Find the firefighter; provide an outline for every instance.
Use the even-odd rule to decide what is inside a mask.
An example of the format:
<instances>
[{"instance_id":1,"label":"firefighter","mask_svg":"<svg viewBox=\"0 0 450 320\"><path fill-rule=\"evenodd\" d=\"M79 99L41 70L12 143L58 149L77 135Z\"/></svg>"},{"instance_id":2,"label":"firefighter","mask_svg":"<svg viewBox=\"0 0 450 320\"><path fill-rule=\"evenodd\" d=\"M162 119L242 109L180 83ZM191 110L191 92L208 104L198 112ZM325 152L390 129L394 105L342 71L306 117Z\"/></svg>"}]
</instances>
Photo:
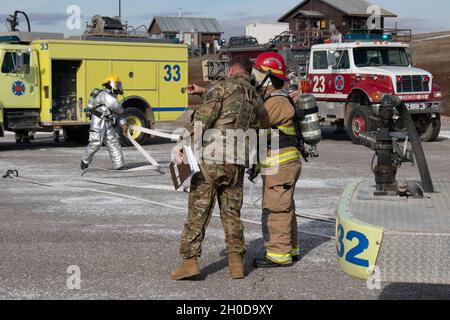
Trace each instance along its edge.
<instances>
[{"instance_id":1,"label":"firefighter","mask_svg":"<svg viewBox=\"0 0 450 320\"><path fill-rule=\"evenodd\" d=\"M81 170L87 170L94 156L100 149L103 143L107 146L114 170L125 170L128 168L124 166L123 152L119 140L119 135L115 128L119 125L125 137L128 130L127 121L123 116L124 110L120 102L118 101L117 96L123 94L122 83L117 75L110 75L103 84L104 90L95 89L92 94L88 104L88 108L92 114L92 118L90 131L89 144L82 156L81 165Z\"/></svg>"},{"instance_id":2,"label":"firefighter","mask_svg":"<svg viewBox=\"0 0 450 320\"><path fill-rule=\"evenodd\" d=\"M286 73L286 63L279 53L269 52L260 55L254 66L254 75L261 88L265 103L265 111L260 121L261 129L269 129L269 139L273 136L270 129L277 129L279 136L278 150L274 150L273 145L277 145L272 142L267 148L267 158L260 160L260 166L263 179L263 212L262 221L266 253L264 257L254 261L254 266L260 268L270 268L291 266L294 260L298 260L300 255L297 234L297 221L295 213L295 203L293 199L297 182L300 176L302 167L299 149L298 127L296 123L295 106L287 91L283 90L288 79Z\"/></svg>"},{"instance_id":3,"label":"firefighter","mask_svg":"<svg viewBox=\"0 0 450 320\"><path fill-rule=\"evenodd\" d=\"M228 154L224 154L224 146L222 138L226 136L229 130L247 130L252 127L256 130L258 113L262 108L262 101L251 82L252 64L248 58L242 57L236 57L230 63L228 78L218 81L207 91L203 88L193 85L187 89L189 94L200 94L205 96L204 103L195 110L187 129L193 138L196 122L202 125L202 135L207 136L206 130L215 134L212 144L205 141L201 146L203 157L201 172L192 177L190 189L188 217L182 234L180 251L183 261L181 266L170 275L173 280L180 280L192 278L200 273L199 269L198 260L202 252L201 246L204 239L206 230L212 215L216 197L218 199L222 221L224 227L230 274L233 279L241 279L245 277L243 258L245 252L244 229L241 219L241 210L243 203L243 184L245 172L245 166L238 161L229 162ZM173 152L174 156L179 162L183 161L182 146L176 146ZM220 156L210 158L207 153L214 145ZM239 156L234 150L234 161Z\"/></svg>"}]
</instances>

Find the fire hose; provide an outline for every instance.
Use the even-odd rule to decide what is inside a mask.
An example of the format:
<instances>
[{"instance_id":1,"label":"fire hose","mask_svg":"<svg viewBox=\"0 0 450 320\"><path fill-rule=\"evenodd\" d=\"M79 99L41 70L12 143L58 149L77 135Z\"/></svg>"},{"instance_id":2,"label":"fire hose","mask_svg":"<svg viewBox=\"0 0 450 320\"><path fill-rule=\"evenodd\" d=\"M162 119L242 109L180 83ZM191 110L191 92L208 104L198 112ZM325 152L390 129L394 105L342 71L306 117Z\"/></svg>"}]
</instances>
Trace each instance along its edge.
<instances>
[{"instance_id":1,"label":"fire hose","mask_svg":"<svg viewBox=\"0 0 450 320\"><path fill-rule=\"evenodd\" d=\"M128 131L128 137L132 144L154 167L159 169L161 167L157 161L148 153L145 150L132 136L132 130L138 131L153 136L157 136L163 138L169 139L173 141L177 141L182 137L175 135L169 134L154 130L141 127L133 126L131 126Z\"/></svg>"},{"instance_id":2,"label":"fire hose","mask_svg":"<svg viewBox=\"0 0 450 320\"><path fill-rule=\"evenodd\" d=\"M145 133L149 135L156 136L174 141L179 141L182 136L175 135L137 126L131 126L128 131L128 137L133 145L153 166L143 167L126 171L131 172L141 169L142 170L156 170L160 171L161 167L157 161L132 137L132 130L133 130ZM111 186L133 188L159 190L177 192L189 193L189 187L186 187L181 190L177 191L173 188L168 186L154 185L141 186L131 185L126 185L90 179L85 179L85 181L98 184ZM325 216L301 214L296 214L296 216L300 218L334 224L335 220ZM251 184L249 191L251 203L244 202L244 205L252 206L258 209L262 209L261 206L256 204L261 198L254 200L254 188L255 184Z\"/></svg>"},{"instance_id":3,"label":"fire hose","mask_svg":"<svg viewBox=\"0 0 450 320\"><path fill-rule=\"evenodd\" d=\"M136 168L125 170L125 172L137 172L142 171L153 170L161 172L161 167L159 163L133 138L132 133L133 130L148 134L149 135L169 139L173 141L178 141L180 138L180 136L169 134L154 130L146 128L135 126L131 126L128 130L128 138L132 144L139 152L151 165L143 166ZM89 168L85 170L80 174L83 176L89 173L96 172L96 171L117 172L116 170L112 170L93 167L95 168Z\"/></svg>"},{"instance_id":4,"label":"fire hose","mask_svg":"<svg viewBox=\"0 0 450 320\"><path fill-rule=\"evenodd\" d=\"M158 131L136 126L131 126L128 131L128 137L133 145L153 166L146 166L134 169L128 170L125 172L134 172L144 170L156 170L160 171L161 167L157 161L132 137L132 130L133 130L145 133L149 135L156 136L178 142L181 136L165 133ZM177 191L173 188L168 186L152 185L145 186L127 185L111 183L104 181L89 179L85 179L85 181L97 184L120 187L134 188L180 192L189 193L189 186L181 190ZM325 216L300 214L295 215L300 218L334 224L335 220ZM251 184L249 191L251 203L244 202L244 205L252 206L258 209L262 209L260 205L256 204L261 198L254 200L254 188L255 184Z\"/></svg>"},{"instance_id":5,"label":"fire hose","mask_svg":"<svg viewBox=\"0 0 450 320\"><path fill-rule=\"evenodd\" d=\"M108 191L89 188L82 187L64 186L41 182L28 178L20 176L17 170L8 170L7 174L2 178L8 178L13 179L18 181L35 185L48 188L63 189L82 192L89 192L102 194L149 204L156 206L172 209L179 212L186 213L187 209L188 208L184 208L160 202L143 199L138 197L130 196L125 194ZM335 237L328 235L307 231L301 231L301 233L314 236L319 237L330 239L335 239ZM261 226L263 224L260 222L247 219L241 219L243 222L255 225ZM220 218L222 217L218 214L213 214L213 217Z\"/></svg>"},{"instance_id":6,"label":"fire hose","mask_svg":"<svg viewBox=\"0 0 450 320\"><path fill-rule=\"evenodd\" d=\"M145 185L143 186L122 184L105 181L94 179L84 179L84 181L96 184L116 187L140 189L153 190L164 191L168 191L182 193L189 193L190 189L188 186L184 188L176 191L173 187L164 185ZM296 216L300 218L334 224L336 221L333 219L323 215L310 215L302 213L303 214L296 214ZM262 209L262 207L256 203L261 200L261 196L254 201L254 188L255 184L251 184L249 190L250 202L245 202L244 200L244 205L253 207L257 209Z\"/></svg>"},{"instance_id":7,"label":"fire hose","mask_svg":"<svg viewBox=\"0 0 450 320\"><path fill-rule=\"evenodd\" d=\"M18 170L9 170L3 178L9 178L43 187L65 189L79 191L85 191L113 196L121 198L145 203L166 208L173 209L177 211L185 213L188 209L180 207L127 195L125 194L102 190L82 187L62 186L49 183L45 183L19 176ZM128 131L128 138L136 149L148 160L151 165L118 172L135 172L147 170L153 170L161 172L161 165L132 137L131 130L139 131L150 135L168 139L174 141L178 141L180 137L175 135L169 134L154 130L135 126L131 126ZM131 184L127 185L91 179L83 179L84 181L97 184L120 187L146 189L188 193L190 188L185 188L179 191L176 191L173 187L161 185L154 185L140 186ZM298 214L296 215L302 218L329 223L334 223L334 220L321 216L317 216ZM314 236L331 239L335 239L335 237L319 233L307 231L301 231L301 233ZM253 195L254 185L252 184L250 191L251 203L244 204L259 208L256 203L259 200L253 201ZM89 172L100 171L112 171L112 170L97 168L87 169L82 173L82 177ZM244 222L255 225L262 225L261 222L245 219L240 219ZM221 218L220 214L213 214L213 217Z\"/></svg>"}]
</instances>

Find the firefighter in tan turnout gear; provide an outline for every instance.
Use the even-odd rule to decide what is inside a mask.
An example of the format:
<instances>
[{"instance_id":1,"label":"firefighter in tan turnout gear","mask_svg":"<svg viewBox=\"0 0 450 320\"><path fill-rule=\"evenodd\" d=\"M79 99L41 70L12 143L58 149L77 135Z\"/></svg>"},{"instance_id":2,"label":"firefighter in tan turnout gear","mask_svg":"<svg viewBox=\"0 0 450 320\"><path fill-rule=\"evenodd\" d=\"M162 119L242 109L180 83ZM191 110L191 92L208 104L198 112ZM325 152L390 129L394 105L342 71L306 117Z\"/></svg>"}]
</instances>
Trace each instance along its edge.
<instances>
[{"instance_id":1,"label":"firefighter in tan turnout gear","mask_svg":"<svg viewBox=\"0 0 450 320\"><path fill-rule=\"evenodd\" d=\"M103 85L106 88L102 91L96 89L93 91L87 107L92 116L89 140L89 144L82 156L81 165L81 170L87 170L94 157L94 156L100 149L104 143L108 149L113 166L115 170L124 170L128 169L124 164L123 152L119 140L119 135L116 130L117 125L121 127L122 134L126 137L128 129L127 121L123 116L124 110L117 98L118 95L123 94L123 89L118 75L110 75Z\"/></svg>"},{"instance_id":2,"label":"firefighter in tan turnout gear","mask_svg":"<svg viewBox=\"0 0 450 320\"><path fill-rule=\"evenodd\" d=\"M265 111L260 121L260 129L277 129L279 133L278 150L274 150L270 143L267 149L267 157L260 160L260 167L263 180L263 231L266 253L265 257L254 260L254 266L260 268L269 268L291 266L294 260L298 260L300 255L297 233L297 221L295 213L295 203L293 199L297 182L300 176L302 167L301 160L301 155L298 148L299 144L295 121L295 106L288 93L282 90L285 82L289 80L286 75L286 67L284 59L277 53L269 52L259 56L254 67L254 74L256 79L260 84L265 103Z\"/></svg>"},{"instance_id":3,"label":"firefighter in tan turnout gear","mask_svg":"<svg viewBox=\"0 0 450 320\"><path fill-rule=\"evenodd\" d=\"M205 236L206 229L212 216L216 198L218 198L221 218L225 233L226 248L228 256L230 274L233 279L240 279L245 278L243 258L245 252L244 229L241 219L241 210L243 203L243 186L245 171L245 160L243 164L237 159L243 154L238 154L236 144L231 153L224 152L224 144L221 138L227 137L229 131L256 129L258 114L262 109L262 100L251 83L252 64L248 58L242 57L236 57L230 62L229 77L214 84L207 93L205 89L195 86L188 89L188 94L205 94L205 102L194 111L191 122L187 128L194 138L195 123L200 123L202 127L202 135L206 136L205 131L211 129L215 136L212 143L205 142L200 146L203 154L203 162L200 173L194 175L191 181L188 216L181 239L181 247L180 252L183 259L182 265L170 275L173 280L188 279L200 273L197 259L201 256L202 251L201 247ZM174 153L179 163L184 159L179 146L174 149ZM211 150L215 143L215 155L207 155L207 149ZM233 153L234 160L229 163L229 156Z\"/></svg>"}]
</instances>

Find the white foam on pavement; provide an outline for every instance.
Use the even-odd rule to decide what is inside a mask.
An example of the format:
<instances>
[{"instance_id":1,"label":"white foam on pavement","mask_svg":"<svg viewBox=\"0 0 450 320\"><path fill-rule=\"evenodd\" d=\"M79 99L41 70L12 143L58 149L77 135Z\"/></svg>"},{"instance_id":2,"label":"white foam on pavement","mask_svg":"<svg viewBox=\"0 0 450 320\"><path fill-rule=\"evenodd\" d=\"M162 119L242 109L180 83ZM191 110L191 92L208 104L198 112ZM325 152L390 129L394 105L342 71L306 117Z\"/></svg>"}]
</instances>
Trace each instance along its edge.
<instances>
[{"instance_id":1,"label":"white foam on pavement","mask_svg":"<svg viewBox=\"0 0 450 320\"><path fill-rule=\"evenodd\" d=\"M440 136L440 138L449 139L450 139L450 131L441 131Z\"/></svg>"},{"instance_id":2,"label":"white foam on pavement","mask_svg":"<svg viewBox=\"0 0 450 320\"><path fill-rule=\"evenodd\" d=\"M36 132L35 135L52 135L52 133L50 132ZM15 135L15 133L14 132L6 131L3 133L6 135Z\"/></svg>"}]
</instances>

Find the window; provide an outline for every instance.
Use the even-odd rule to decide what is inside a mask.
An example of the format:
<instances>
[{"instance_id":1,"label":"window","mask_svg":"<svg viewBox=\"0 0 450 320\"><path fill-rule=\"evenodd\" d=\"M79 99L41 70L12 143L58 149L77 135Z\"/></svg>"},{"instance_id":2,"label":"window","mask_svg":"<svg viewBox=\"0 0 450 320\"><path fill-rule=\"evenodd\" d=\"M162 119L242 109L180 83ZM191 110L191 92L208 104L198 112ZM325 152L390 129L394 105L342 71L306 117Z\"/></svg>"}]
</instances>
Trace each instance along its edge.
<instances>
[{"instance_id":1,"label":"window","mask_svg":"<svg viewBox=\"0 0 450 320\"><path fill-rule=\"evenodd\" d=\"M337 68L340 69L350 69L350 61L349 54L348 50L339 50L340 58L339 57Z\"/></svg>"},{"instance_id":2,"label":"window","mask_svg":"<svg viewBox=\"0 0 450 320\"><path fill-rule=\"evenodd\" d=\"M327 51L315 51L313 54L313 68L316 70L324 70L328 69L328 60Z\"/></svg>"},{"instance_id":3,"label":"window","mask_svg":"<svg viewBox=\"0 0 450 320\"><path fill-rule=\"evenodd\" d=\"M253 39L249 39L248 44L251 45L257 45L258 43L256 39L252 38Z\"/></svg>"},{"instance_id":4,"label":"window","mask_svg":"<svg viewBox=\"0 0 450 320\"><path fill-rule=\"evenodd\" d=\"M401 50L389 50L388 53L388 58L390 65L399 65L397 66L409 65L407 57L406 51L404 52Z\"/></svg>"},{"instance_id":5,"label":"window","mask_svg":"<svg viewBox=\"0 0 450 320\"><path fill-rule=\"evenodd\" d=\"M367 20L365 19L357 18L353 18L352 21L352 29L355 30L366 30L367 28Z\"/></svg>"},{"instance_id":6,"label":"window","mask_svg":"<svg viewBox=\"0 0 450 320\"><path fill-rule=\"evenodd\" d=\"M409 60L405 48L358 48L353 51L355 63L357 67L378 66L401 66L405 67L409 66Z\"/></svg>"},{"instance_id":7,"label":"window","mask_svg":"<svg viewBox=\"0 0 450 320\"><path fill-rule=\"evenodd\" d=\"M18 56L16 52L6 52L4 56L4 57L1 70L2 73L29 73L30 71L30 54L26 53L23 53L24 59L23 64L24 62L24 68L23 66L22 70L17 70L17 68L16 64Z\"/></svg>"}]
</instances>

